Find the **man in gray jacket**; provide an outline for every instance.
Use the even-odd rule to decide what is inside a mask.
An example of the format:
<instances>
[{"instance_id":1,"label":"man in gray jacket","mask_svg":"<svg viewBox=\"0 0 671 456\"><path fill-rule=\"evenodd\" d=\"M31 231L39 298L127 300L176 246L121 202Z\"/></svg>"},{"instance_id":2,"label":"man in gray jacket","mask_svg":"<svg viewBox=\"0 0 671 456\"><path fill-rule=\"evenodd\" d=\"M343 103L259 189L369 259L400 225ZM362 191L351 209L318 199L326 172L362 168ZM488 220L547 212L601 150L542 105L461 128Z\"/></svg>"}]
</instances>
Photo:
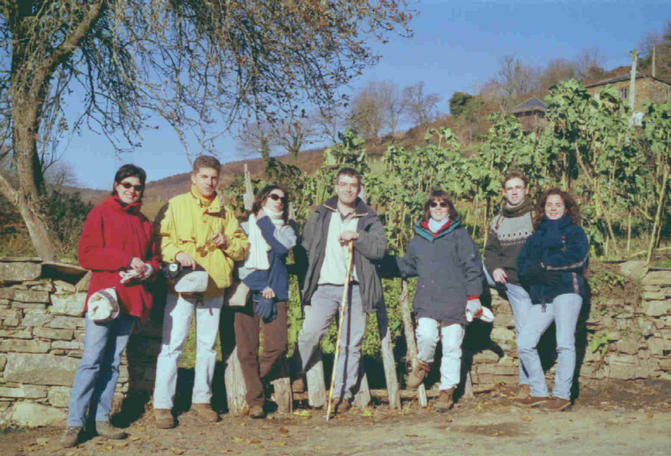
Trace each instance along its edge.
<instances>
[{"instance_id":1,"label":"man in gray jacket","mask_svg":"<svg viewBox=\"0 0 671 456\"><path fill-rule=\"evenodd\" d=\"M360 175L353 168L343 168L337 173L335 188L336 195L316 208L307 221L303 233L303 246L307 253L307 268L302 293L305 318L298 339L296 353L298 368L301 374L306 371L319 343L339 309L345 283L350 282L348 304L343 324L339 358L336 367L334 401L336 414L350 409L354 388L358 379L361 354L361 346L366 323L366 313L374 311L384 304L380 275L375 263L383 258L387 244L383 227L375 212L358 197L361 188ZM352 240L354 247L353 262L350 277L346 278L347 244Z\"/></svg>"}]
</instances>

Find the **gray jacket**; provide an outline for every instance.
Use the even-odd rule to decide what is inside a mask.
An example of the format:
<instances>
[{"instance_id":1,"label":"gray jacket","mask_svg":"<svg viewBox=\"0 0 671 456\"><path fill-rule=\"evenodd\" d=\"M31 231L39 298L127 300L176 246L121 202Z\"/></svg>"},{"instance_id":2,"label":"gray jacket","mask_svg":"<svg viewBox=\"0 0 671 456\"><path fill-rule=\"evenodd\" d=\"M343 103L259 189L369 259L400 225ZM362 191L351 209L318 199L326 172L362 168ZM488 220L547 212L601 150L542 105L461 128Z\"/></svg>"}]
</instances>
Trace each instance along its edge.
<instances>
[{"instance_id":1,"label":"gray jacket","mask_svg":"<svg viewBox=\"0 0 671 456\"><path fill-rule=\"evenodd\" d=\"M354 256L353 260L359 282L359 286L363 307L366 312L371 312L380 306L384 305L384 301L380 276L376 263L382 259L385 253L387 245L384 229L376 213L361 200L357 198L354 217L358 218L357 229L359 236L354 242ZM329 224L331 217L337 210L337 197L334 196L316 208L309 218L303 230L302 244L307 254L307 267L302 292L302 305L310 305L311 298L318 286L319 276L324 259Z\"/></svg>"},{"instance_id":2,"label":"gray jacket","mask_svg":"<svg viewBox=\"0 0 671 456\"><path fill-rule=\"evenodd\" d=\"M414 228L416 235L409 243L404 257L395 259L402 277L418 276L413 306L418 318L428 317L443 322L466 324L465 313L467 299L471 297L479 297L483 289L482 265L478 249L469 234L460 224L458 219L437 233L431 233L426 222L418 222Z\"/></svg>"}]
</instances>

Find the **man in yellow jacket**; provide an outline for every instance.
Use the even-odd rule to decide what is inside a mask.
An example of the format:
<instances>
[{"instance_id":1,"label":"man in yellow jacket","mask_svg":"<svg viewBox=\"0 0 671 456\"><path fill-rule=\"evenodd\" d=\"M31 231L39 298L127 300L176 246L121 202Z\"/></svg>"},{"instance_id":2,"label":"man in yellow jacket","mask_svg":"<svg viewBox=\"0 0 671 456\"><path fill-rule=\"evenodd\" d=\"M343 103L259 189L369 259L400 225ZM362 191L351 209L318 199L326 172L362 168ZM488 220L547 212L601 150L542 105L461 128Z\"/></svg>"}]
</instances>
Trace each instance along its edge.
<instances>
[{"instance_id":1,"label":"man in yellow jacket","mask_svg":"<svg viewBox=\"0 0 671 456\"><path fill-rule=\"evenodd\" d=\"M203 293L177 293L172 286L166 300L163 325L161 350L158 356L153 403L157 428L172 428L176 424L171 412L175 395L178 365L194 312L196 316L196 356L194 386L192 396L192 408L202 420L210 422L219 420L217 413L211 408L212 382L216 358L215 344L225 289L231 285L234 262L245 259L248 249L248 242L231 208L222 205L216 191L221 165L215 157L201 156L195 160L191 177L192 186L190 192L173 197L160 211L155 222L162 260L167 263L178 263L184 268L200 266L208 273L207 290Z\"/></svg>"}]
</instances>

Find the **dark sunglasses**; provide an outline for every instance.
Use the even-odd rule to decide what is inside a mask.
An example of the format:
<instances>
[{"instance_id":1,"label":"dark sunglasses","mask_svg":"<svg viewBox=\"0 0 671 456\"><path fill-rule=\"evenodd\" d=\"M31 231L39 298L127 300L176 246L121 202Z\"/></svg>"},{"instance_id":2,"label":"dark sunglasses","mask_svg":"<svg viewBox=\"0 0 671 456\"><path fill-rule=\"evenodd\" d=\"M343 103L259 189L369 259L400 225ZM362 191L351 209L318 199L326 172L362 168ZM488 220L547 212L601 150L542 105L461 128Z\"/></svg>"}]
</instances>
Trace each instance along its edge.
<instances>
[{"instance_id":1,"label":"dark sunglasses","mask_svg":"<svg viewBox=\"0 0 671 456\"><path fill-rule=\"evenodd\" d=\"M121 182L119 185L126 189L130 189L132 187L134 190L139 192L142 191L143 187L143 185L141 184L137 185L131 184L127 182Z\"/></svg>"},{"instance_id":2,"label":"dark sunglasses","mask_svg":"<svg viewBox=\"0 0 671 456\"><path fill-rule=\"evenodd\" d=\"M440 207L444 208L448 207L448 203L444 201L439 202L433 201L429 203L429 205L432 209L433 208L440 206Z\"/></svg>"},{"instance_id":3,"label":"dark sunglasses","mask_svg":"<svg viewBox=\"0 0 671 456\"><path fill-rule=\"evenodd\" d=\"M282 197L276 194L271 194L267 197L275 201L281 200L284 204L287 201L286 196Z\"/></svg>"}]
</instances>

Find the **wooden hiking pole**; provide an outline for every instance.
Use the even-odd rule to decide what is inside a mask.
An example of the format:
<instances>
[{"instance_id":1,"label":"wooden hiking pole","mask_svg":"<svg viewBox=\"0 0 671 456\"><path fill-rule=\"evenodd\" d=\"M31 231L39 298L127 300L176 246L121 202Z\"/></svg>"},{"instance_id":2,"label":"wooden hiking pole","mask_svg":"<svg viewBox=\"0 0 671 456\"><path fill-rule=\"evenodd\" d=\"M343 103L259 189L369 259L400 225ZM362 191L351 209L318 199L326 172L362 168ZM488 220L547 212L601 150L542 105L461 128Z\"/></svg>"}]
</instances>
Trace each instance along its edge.
<instances>
[{"instance_id":1,"label":"wooden hiking pole","mask_svg":"<svg viewBox=\"0 0 671 456\"><path fill-rule=\"evenodd\" d=\"M341 301L339 316L338 329L333 366L330 385L327 405L326 420L328 421L331 413L333 393L335 384L336 373L340 348L340 341L342 334L342 330L348 299L350 280L351 269L353 260L353 240L349 240L346 261L347 267L346 265L345 283L343 287L343 293Z\"/></svg>"}]
</instances>

